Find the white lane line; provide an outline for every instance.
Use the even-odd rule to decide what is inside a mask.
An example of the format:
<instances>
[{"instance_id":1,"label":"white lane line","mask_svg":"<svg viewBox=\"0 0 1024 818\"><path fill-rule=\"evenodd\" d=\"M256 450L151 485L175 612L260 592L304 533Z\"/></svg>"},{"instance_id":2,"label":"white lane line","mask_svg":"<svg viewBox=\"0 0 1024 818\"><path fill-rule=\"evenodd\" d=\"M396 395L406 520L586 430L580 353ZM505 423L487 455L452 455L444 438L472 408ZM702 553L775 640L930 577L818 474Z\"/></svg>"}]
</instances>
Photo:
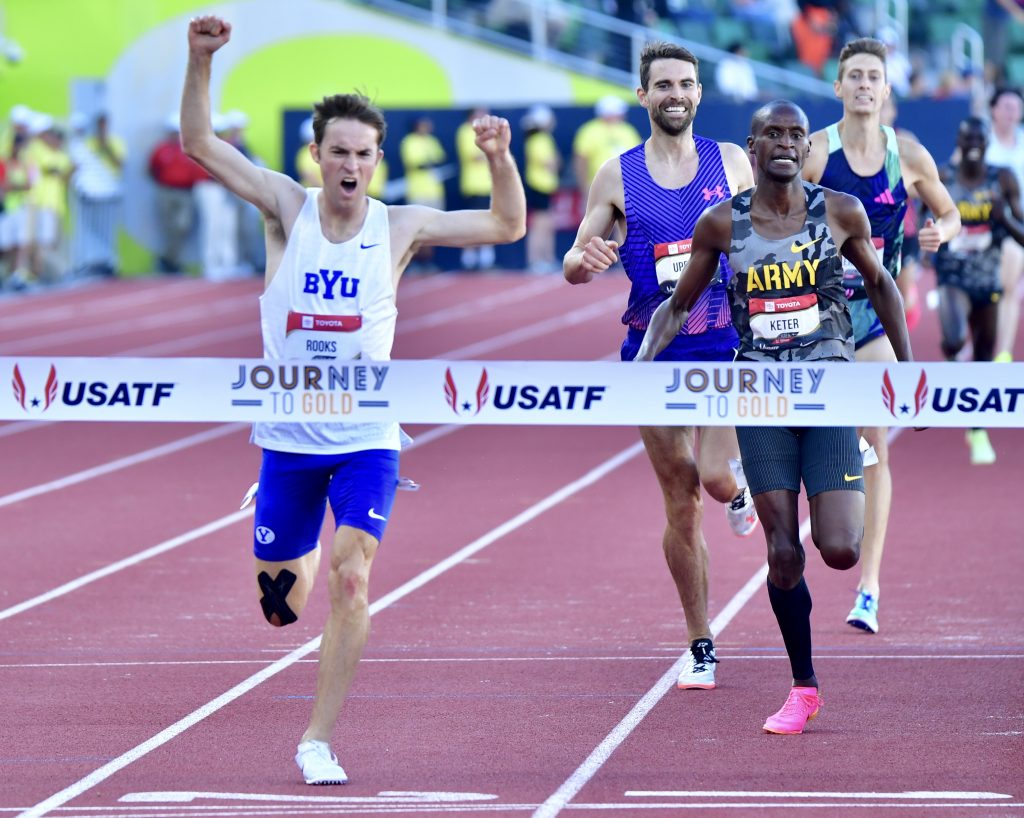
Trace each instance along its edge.
<instances>
[{"instance_id":1,"label":"white lane line","mask_svg":"<svg viewBox=\"0 0 1024 818\"><path fill-rule=\"evenodd\" d=\"M367 815L494 813L526 813L536 809L536 804L492 802L488 803L411 801L395 800L353 797L323 797L324 804L306 801L270 803L149 805L145 802L135 805L129 803L103 807L65 807L60 814L66 818L127 818L158 815L162 818L242 818L246 816ZM643 810L706 811L738 810L747 815L754 810L835 809L872 810L884 809L941 810L961 810L971 808L990 810L994 807L992 800L978 802L962 801L929 802L885 801L833 802L783 801L761 802L749 801L669 802L579 803L572 806L575 811L600 811L620 815ZM1000 801L998 807L1002 816L1010 809L1020 810L1024 803ZM0 813L13 812L23 808L0 808Z\"/></svg>"},{"instance_id":2,"label":"white lane line","mask_svg":"<svg viewBox=\"0 0 1024 818\"><path fill-rule=\"evenodd\" d=\"M70 329L49 332L18 340L5 342L4 347L5 355L25 354L35 350L46 349L48 345L60 343L72 343L98 339L104 339L136 333L142 330L154 330L176 325L194 323L202 319L212 317L221 318L225 315L253 308L255 298L253 294L229 296L212 301L193 303L165 311L155 311L140 318L109 321L101 325L77 326Z\"/></svg>"},{"instance_id":3,"label":"white lane line","mask_svg":"<svg viewBox=\"0 0 1024 818\"><path fill-rule=\"evenodd\" d=\"M479 314L483 310L489 310L537 297L565 283L561 280L539 279L534 278L526 283L504 289L498 292L468 301L460 302L426 314L398 320L396 327L396 335L419 331Z\"/></svg>"},{"instance_id":4,"label":"white lane line","mask_svg":"<svg viewBox=\"0 0 1024 818\"><path fill-rule=\"evenodd\" d=\"M594 750L580 766L533 814L534 818L552 818L560 813L593 777L608 759L663 697L672 688L685 660L685 652ZM711 622L711 630L717 637L741 609L766 582L768 566L765 562L759 569ZM799 535L801 543L810 533L810 521L808 517L800 526ZM889 430L888 439L891 443L900 433L903 427L897 427Z\"/></svg>"},{"instance_id":5,"label":"white lane line","mask_svg":"<svg viewBox=\"0 0 1024 818\"><path fill-rule=\"evenodd\" d=\"M572 310L566 313L503 333L481 341L470 344L433 356L438 359L469 359L481 356L503 347L520 343L548 333L554 333L599 317L605 317L608 312L621 311L622 295L617 295Z\"/></svg>"},{"instance_id":6,"label":"white lane line","mask_svg":"<svg viewBox=\"0 0 1024 818\"><path fill-rule=\"evenodd\" d=\"M457 803L491 801L498 799L496 794L460 792L412 791L383 791L374 796L303 796L290 794L181 791L129 792L118 799L120 803L185 803L206 799L259 802L319 804L442 803Z\"/></svg>"},{"instance_id":7,"label":"white lane line","mask_svg":"<svg viewBox=\"0 0 1024 818\"><path fill-rule=\"evenodd\" d=\"M624 797L693 798L793 798L842 799L945 800L964 800L1009 799L1014 797L1009 794L989 792L951 791L860 792L759 791L625 791Z\"/></svg>"},{"instance_id":8,"label":"white lane line","mask_svg":"<svg viewBox=\"0 0 1024 818\"><path fill-rule=\"evenodd\" d=\"M245 428L249 424L233 423L220 426L115 460L65 476L61 478L11 493L0 497L0 508L28 499L61 489L104 475L220 438Z\"/></svg>"},{"instance_id":9,"label":"white lane line","mask_svg":"<svg viewBox=\"0 0 1024 818\"><path fill-rule=\"evenodd\" d=\"M4 620L65 595L105 577L162 554L247 518L253 514L254 508L248 508L226 516L125 558L57 587L37 596L0 611L0 621Z\"/></svg>"},{"instance_id":10,"label":"white lane line","mask_svg":"<svg viewBox=\"0 0 1024 818\"><path fill-rule=\"evenodd\" d=\"M0 611L0 621L65 595L98 580L181 546L247 518L254 512L254 508L248 508L225 516L78 578L37 596ZM71 485L70 481L77 482L174 451L219 437L243 427L243 424L232 424L187 438L93 469L19 493L21 495L33 490L37 494ZM406 450L420 446L446 436L460 428L457 424L433 428L420 435ZM7 499L16 495L0 496L0 506L8 504Z\"/></svg>"},{"instance_id":11,"label":"white lane line","mask_svg":"<svg viewBox=\"0 0 1024 818\"><path fill-rule=\"evenodd\" d=\"M140 744L81 779L21 813L18 818L38 818L60 807L171 740L319 648L321 636L311 640ZM554 506L596 482L643 451L642 443L636 443L615 455L585 474L461 549L446 559L369 605L370 617L378 613L479 552L501 537L524 525Z\"/></svg>"},{"instance_id":12,"label":"white lane line","mask_svg":"<svg viewBox=\"0 0 1024 818\"><path fill-rule=\"evenodd\" d=\"M79 294L87 294L91 297L87 299L76 299L74 303L60 303L44 307L36 305L29 309L23 309L3 317L3 328L4 332L24 326L36 328L45 323L53 323L65 321L77 322L85 310L93 318L106 313L113 313L123 316L125 311L143 306L152 302L165 302L169 296L177 296L179 290L198 290L197 286L181 287L187 282L182 281L138 289L133 289L116 294L104 293L101 289L70 291Z\"/></svg>"},{"instance_id":13,"label":"white lane line","mask_svg":"<svg viewBox=\"0 0 1024 818\"><path fill-rule=\"evenodd\" d=\"M34 429L46 427L54 424L57 421L12 421L0 427L0 437L5 437L29 431Z\"/></svg>"},{"instance_id":14,"label":"white lane line","mask_svg":"<svg viewBox=\"0 0 1024 818\"><path fill-rule=\"evenodd\" d=\"M564 655L560 656L497 656L475 657L410 657L394 658L362 657L361 664L411 664L516 663L567 662L571 663L590 662L661 662L665 657L658 655L617 655L613 656ZM129 661L103 661L52 663L0 663L0 669L89 669L123 667L147 667L209 665L264 665L266 658L246 659L164 660ZM889 661L907 660L916 661L924 660L953 661L1024 660L1024 654L930 655L866 655L815 655L815 659L862 661L868 660ZM785 653L773 656L736 656L716 647L718 656L733 662L745 660L760 660L789 661ZM984 735L1023 735L1024 731L982 733ZM317 660L302 660L312 662Z\"/></svg>"},{"instance_id":15,"label":"white lane line","mask_svg":"<svg viewBox=\"0 0 1024 818\"><path fill-rule=\"evenodd\" d=\"M551 818L567 807L569 803L596 774L603 765L668 691L673 688L686 659L685 652L662 676L569 777L533 814L534 818ZM766 582L768 566L764 563L710 623L713 634L717 637L741 609ZM810 522L808 518L800 527L799 534L801 541L810 533Z\"/></svg>"}]
</instances>

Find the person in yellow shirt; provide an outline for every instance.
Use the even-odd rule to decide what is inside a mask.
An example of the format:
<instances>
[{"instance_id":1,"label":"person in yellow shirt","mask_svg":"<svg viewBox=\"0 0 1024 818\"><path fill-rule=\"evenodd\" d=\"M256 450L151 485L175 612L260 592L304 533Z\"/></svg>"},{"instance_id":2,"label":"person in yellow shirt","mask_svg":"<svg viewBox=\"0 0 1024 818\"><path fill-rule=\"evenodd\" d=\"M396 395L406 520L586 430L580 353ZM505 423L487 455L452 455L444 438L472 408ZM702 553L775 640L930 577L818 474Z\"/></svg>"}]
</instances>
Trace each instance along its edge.
<instances>
[{"instance_id":1,"label":"person in yellow shirt","mask_svg":"<svg viewBox=\"0 0 1024 818\"><path fill-rule=\"evenodd\" d=\"M460 169L459 182L460 192L464 200L464 209L483 209L489 206L491 191L491 181L486 156L476 145L472 122L481 117L489 114L488 108L480 106L470 111L466 119L458 128L455 135L456 149ZM464 269L491 269L495 264L495 251L493 245L480 245L475 247L467 247L461 253L461 264Z\"/></svg>"},{"instance_id":2,"label":"person in yellow shirt","mask_svg":"<svg viewBox=\"0 0 1024 818\"><path fill-rule=\"evenodd\" d=\"M405 199L407 204L445 209L445 191L440 168L447 158L446 152L433 132L434 123L428 116L420 116L413 121L412 128L400 142L399 150L405 173ZM433 247L424 247L419 250L414 259L418 266L425 269L432 269Z\"/></svg>"},{"instance_id":3,"label":"person in yellow shirt","mask_svg":"<svg viewBox=\"0 0 1024 818\"><path fill-rule=\"evenodd\" d=\"M38 169L38 180L28 194L30 230L30 273L36 279L48 278L57 279L64 271L64 262L58 256L62 235L61 226L67 214L67 195L68 181L73 170L73 162L63 147L63 138L56 128L51 116L38 113L30 127L34 137L26 148L26 160Z\"/></svg>"},{"instance_id":4,"label":"person in yellow shirt","mask_svg":"<svg viewBox=\"0 0 1024 818\"><path fill-rule=\"evenodd\" d=\"M524 149L525 161L524 183L528 210L528 230L526 240L527 267L532 272L539 273L559 271L562 265L555 260L556 232L554 218L550 210L550 198L558 189L562 159L552 133L556 124L553 111L547 105L535 105L522 117L521 126L525 133Z\"/></svg>"},{"instance_id":5,"label":"person in yellow shirt","mask_svg":"<svg viewBox=\"0 0 1024 818\"><path fill-rule=\"evenodd\" d=\"M445 191L439 168L445 161L447 157L443 147L433 132L434 127L433 122L429 117L421 116L414 120L412 129L401 141L399 149L405 175L405 198L407 203L445 209Z\"/></svg>"},{"instance_id":6,"label":"person in yellow shirt","mask_svg":"<svg viewBox=\"0 0 1024 818\"><path fill-rule=\"evenodd\" d=\"M604 162L639 144L642 140L640 134L625 118L628 107L626 102L618 97L605 96L595 104L595 117L582 125L576 133L573 143L573 169L578 187L585 203L594 178Z\"/></svg>"}]
</instances>

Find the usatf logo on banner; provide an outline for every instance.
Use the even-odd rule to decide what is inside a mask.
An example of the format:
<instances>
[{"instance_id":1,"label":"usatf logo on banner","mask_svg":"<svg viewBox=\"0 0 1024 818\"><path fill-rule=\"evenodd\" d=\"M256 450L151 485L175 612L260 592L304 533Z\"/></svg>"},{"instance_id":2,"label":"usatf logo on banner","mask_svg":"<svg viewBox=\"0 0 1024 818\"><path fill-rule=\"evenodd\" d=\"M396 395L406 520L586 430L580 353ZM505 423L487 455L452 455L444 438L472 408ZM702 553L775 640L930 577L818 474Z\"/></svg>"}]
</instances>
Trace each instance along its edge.
<instances>
[{"instance_id":1,"label":"usatf logo on banner","mask_svg":"<svg viewBox=\"0 0 1024 818\"><path fill-rule=\"evenodd\" d=\"M57 397L58 383L55 366L51 365L45 383L42 396L29 393L18 364L14 365L12 385L15 398L23 410L27 412L42 412L47 410Z\"/></svg>"},{"instance_id":2,"label":"usatf logo on banner","mask_svg":"<svg viewBox=\"0 0 1024 818\"><path fill-rule=\"evenodd\" d=\"M176 384L172 382L83 380L67 379L62 382L58 381L56 368L51 363L41 395L32 388L42 382L42 378L32 377L31 369L25 369L29 374L28 378L23 374L21 364L14 364L12 386L15 399L24 411L31 413L42 413L54 405L69 407L85 406L94 407L159 407L162 401L171 398Z\"/></svg>"},{"instance_id":3,"label":"usatf logo on banner","mask_svg":"<svg viewBox=\"0 0 1024 818\"><path fill-rule=\"evenodd\" d=\"M896 391L887 368L884 372L881 392L884 405L893 417L897 417L901 415L908 415L916 418L927 402L928 389L927 378L924 370L921 371L913 397L913 407L905 400L897 405Z\"/></svg>"},{"instance_id":4,"label":"usatf logo on banner","mask_svg":"<svg viewBox=\"0 0 1024 818\"><path fill-rule=\"evenodd\" d=\"M488 401L490 388L486 368L483 368L474 393L467 397L464 392L461 398L450 367L447 367L445 375L444 390L447 403L456 415L478 414ZM473 397L472 403L468 397Z\"/></svg>"}]
</instances>

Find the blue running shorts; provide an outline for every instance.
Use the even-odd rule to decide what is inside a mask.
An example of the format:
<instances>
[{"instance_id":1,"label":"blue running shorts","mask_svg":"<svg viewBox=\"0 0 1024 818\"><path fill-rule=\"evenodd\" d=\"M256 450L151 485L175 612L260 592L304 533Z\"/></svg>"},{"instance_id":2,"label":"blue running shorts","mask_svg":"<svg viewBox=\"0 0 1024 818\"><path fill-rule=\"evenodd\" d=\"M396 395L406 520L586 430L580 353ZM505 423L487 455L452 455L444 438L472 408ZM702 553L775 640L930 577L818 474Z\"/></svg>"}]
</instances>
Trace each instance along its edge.
<instances>
[{"instance_id":1,"label":"blue running shorts","mask_svg":"<svg viewBox=\"0 0 1024 818\"><path fill-rule=\"evenodd\" d=\"M686 335L678 334L654 360L661 361L730 362L734 360L738 344L737 334L732 327L716 330L711 330L695 335ZM644 331L630 328L620 350L622 362L634 360L645 335Z\"/></svg>"},{"instance_id":2,"label":"blue running shorts","mask_svg":"<svg viewBox=\"0 0 1024 818\"><path fill-rule=\"evenodd\" d=\"M736 431L745 475L752 495L778 490L787 490L799 493L802 479L809 499L825 491L846 490L863 490L863 458L859 449L859 437L854 427L737 427Z\"/></svg>"},{"instance_id":3,"label":"blue running shorts","mask_svg":"<svg viewBox=\"0 0 1024 818\"><path fill-rule=\"evenodd\" d=\"M326 455L282 452L263 449L254 525L254 554L259 560L282 561L297 559L317 547L329 499L336 526L346 525L362 530L381 541L391 512L397 486L399 455L398 451L377 449Z\"/></svg>"}]
</instances>

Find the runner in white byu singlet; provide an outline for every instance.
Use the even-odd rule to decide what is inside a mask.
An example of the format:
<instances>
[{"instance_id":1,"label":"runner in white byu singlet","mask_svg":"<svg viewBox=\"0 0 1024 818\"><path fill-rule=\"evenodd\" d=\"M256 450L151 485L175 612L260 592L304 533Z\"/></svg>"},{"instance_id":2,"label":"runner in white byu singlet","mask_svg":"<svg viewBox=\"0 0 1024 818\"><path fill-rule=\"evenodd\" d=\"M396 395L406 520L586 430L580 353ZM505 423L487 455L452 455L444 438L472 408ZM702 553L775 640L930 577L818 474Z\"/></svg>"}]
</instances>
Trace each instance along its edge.
<instances>
[{"instance_id":1,"label":"runner in white byu singlet","mask_svg":"<svg viewBox=\"0 0 1024 818\"><path fill-rule=\"evenodd\" d=\"M328 96L314 107L314 141L308 149L320 168L324 187L308 190L282 174L257 167L211 130L209 89L212 55L230 39L231 24L213 15L193 19L188 27L189 58L181 109L181 137L186 152L236 194L261 209L265 222L267 249L266 289L260 303L265 358L389 359L396 319L395 290L404 269L419 248L436 245L462 247L515 241L525 235L525 198L518 171L509 150L510 130L507 120L486 115L473 122L477 145L486 156L493 183L490 209L446 212L423 206L388 206L367 197L367 188L381 158L386 126L382 113L360 94ZM335 518L329 577L330 611L321 643L317 687L311 718L299 744L296 761L307 784L343 784L348 778L328 745L368 635L368 574L391 510L398 474L398 424L258 424L254 430L253 440L264 449L254 531L257 584L264 616L276 627L294 622L306 606L320 561L319 535L328 500Z\"/></svg>"}]
</instances>

